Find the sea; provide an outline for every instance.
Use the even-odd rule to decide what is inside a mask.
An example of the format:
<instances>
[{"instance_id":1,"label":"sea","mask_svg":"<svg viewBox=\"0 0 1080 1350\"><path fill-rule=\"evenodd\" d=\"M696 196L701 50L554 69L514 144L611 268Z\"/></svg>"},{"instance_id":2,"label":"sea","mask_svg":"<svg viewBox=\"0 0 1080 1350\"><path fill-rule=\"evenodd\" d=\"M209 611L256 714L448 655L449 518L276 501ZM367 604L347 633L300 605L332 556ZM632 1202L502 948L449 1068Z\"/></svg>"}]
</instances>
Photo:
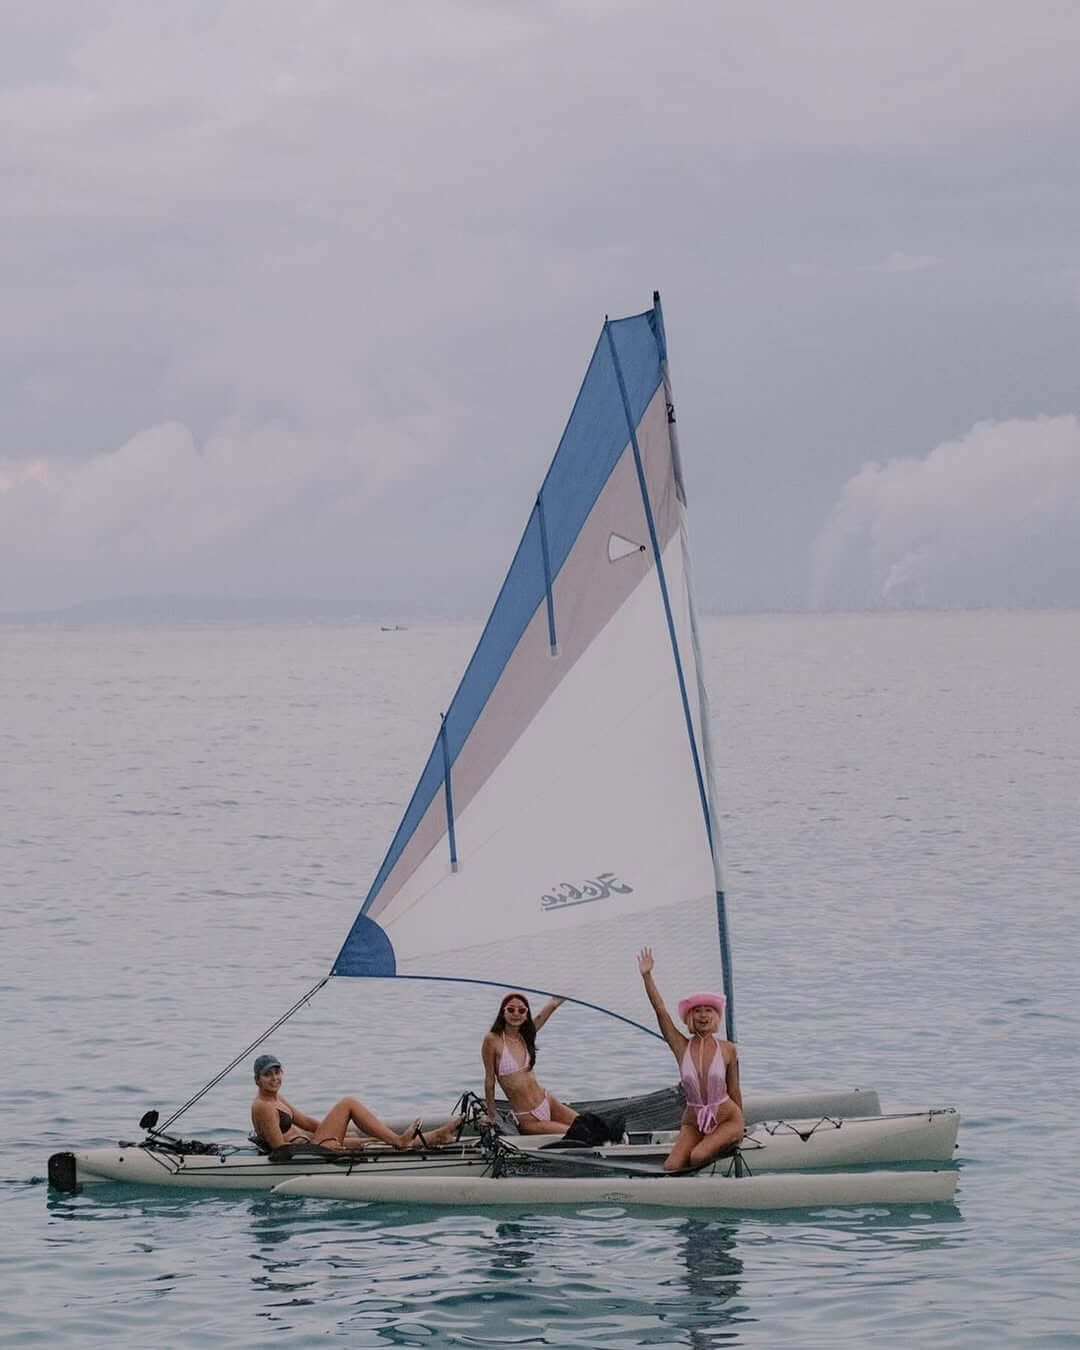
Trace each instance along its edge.
<instances>
[{"instance_id":1,"label":"sea","mask_svg":"<svg viewBox=\"0 0 1080 1350\"><path fill-rule=\"evenodd\" d=\"M731 1215L572 1204L559 1209L459 1210L101 1186L73 1195L52 1194L44 1177L51 1152L138 1138L141 1114L183 1104L297 1001L302 1006L266 1043L285 1063L287 1096L312 1112L351 1092L389 1119L440 1115L481 1079L479 1048L499 991L403 981L335 980L300 1002L328 970L377 869L480 629L476 625L404 626L391 632L369 623L0 630L0 1016L3 1028L0 1345L69 1346L651 1347L1080 1346L1080 613L981 613L720 617L702 625L715 738L744 1090L748 1095L831 1087L876 1087L887 1111L952 1105L962 1113L954 1206L837 1208ZM567 1003L541 1033L543 1080L564 1098L652 1088L674 1082L674 1064L662 1043L600 1014ZM177 1122L184 1134L242 1143L252 1087L247 1059ZM678 969L657 969L662 990L678 997Z\"/></svg>"}]
</instances>

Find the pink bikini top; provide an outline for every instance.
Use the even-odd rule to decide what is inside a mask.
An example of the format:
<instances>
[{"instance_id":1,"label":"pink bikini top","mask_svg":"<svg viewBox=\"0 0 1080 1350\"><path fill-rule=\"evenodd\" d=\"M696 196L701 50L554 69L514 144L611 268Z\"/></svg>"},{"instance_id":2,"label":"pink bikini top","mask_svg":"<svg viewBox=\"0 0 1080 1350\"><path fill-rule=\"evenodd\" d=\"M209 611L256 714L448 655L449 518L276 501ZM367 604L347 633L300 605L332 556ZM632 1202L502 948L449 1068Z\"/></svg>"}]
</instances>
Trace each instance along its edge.
<instances>
[{"instance_id":1,"label":"pink bikini top","mask_svg":"<svg viewBox=\"0 0 1080 1350\"><path fill-rule=\"evenodd\" d=\"M502 1049L496 1071L497 1077L501 1078L510 1074L527 1070L529 1067L527 1054L524 1062L518 1062L511 1054L504 1035L502 1042Z\"/></svg>"},{"instance_id":2,"label":"pink bikini top","mask_svg":"<svg viewBox=\"0 0 1080 1350\"><path fill-rule=\"evenodd\" d=\"M729 1098L726 1083L727 1072L721 1047L716 1037L710 1037L715 1046L715 1052L709 1065L706 1080L702 1080L699 1062L694 1057L693 1050L695 1039L690 1040L680 1065L681 1079L688 1105L695 1107L717 1107ZM700 1055L702 1062L707 1052L707 1042L702 1038Z\"/></svg>"}]
</instances>

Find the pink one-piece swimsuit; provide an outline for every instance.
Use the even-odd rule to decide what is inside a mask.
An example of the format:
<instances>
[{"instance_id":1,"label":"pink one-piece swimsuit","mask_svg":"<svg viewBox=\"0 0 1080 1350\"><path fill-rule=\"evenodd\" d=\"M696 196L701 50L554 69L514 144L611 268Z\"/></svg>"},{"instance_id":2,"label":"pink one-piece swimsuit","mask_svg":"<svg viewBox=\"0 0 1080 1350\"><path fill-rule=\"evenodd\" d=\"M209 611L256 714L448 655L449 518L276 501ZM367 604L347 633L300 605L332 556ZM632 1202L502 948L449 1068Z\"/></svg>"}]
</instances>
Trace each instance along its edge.
<instances>
[{"instance_id":1,"label":"pink one-piece swimsuit","mask_svg":"<svg viewBox=\"0 0 1080 1350\"><path fill-rule=\"evenodd\" d=\"M688 1106L694 1109L697 1127L704 1137L717 1127L717 1109L729 1099L726 1083L727 1072L721 1047L716 1037L711 1037L717 1048L708 1069L707 1081L702 1082L698 1066L693 1057L692 1051L695 1041L690 1039L680 1067L682 1084ZM706 1042L701 1040L701 1054L703 1059L706 1051Z\"/></svg>"}]
</instances>

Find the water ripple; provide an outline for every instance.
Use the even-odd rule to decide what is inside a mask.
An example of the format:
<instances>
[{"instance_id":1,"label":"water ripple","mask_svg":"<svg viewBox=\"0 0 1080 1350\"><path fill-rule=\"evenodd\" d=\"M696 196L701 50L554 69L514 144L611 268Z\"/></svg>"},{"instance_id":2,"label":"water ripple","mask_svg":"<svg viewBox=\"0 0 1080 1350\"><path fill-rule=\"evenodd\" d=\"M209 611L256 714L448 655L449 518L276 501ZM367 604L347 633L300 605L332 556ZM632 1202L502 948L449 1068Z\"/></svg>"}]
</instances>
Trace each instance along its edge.
<instances>
[{"instance_id":1,"label":"water ripple","mask_svg":"<svg viewBox=\"0 0 1080 1350\"><path fill-rule=\"evenodd\" d=\"M1077 906L1080 626L1070 614L710 621L702 630L715 713L746 1081L760 1093L830 1083L877 1085L888 1109L956 1104L962 1111L959 1205L704 1218L600 1206L532 1213L460 1212L102 1187L59 1198L41 1183L50 1151L134 1137L143 1110L183 1102L326 970L379 862L476 634L475 628L409 628L391 646L361 626L134 633L5 633L6 757L20 772L0 780L0 817L5 821L0 1006L8 1033L0 1244L6 1343L308 1347L337 1337L362 1346L727 1347L1078 1345L1074 1217L1080 1205L1080 1086L1072 1069L1080 1010ZM305 1104L357 1091L390 1117L445 1111L462 1087L477 1085L479 1031L491 1020L491 991L335 980L273 1040ZM569 1096L670 1081L667 1051L577 1009L544 1029L545 1070ZM250 1092L246 1069L233 1074L185 1117L185 1132L241 1142Z\"/></svg>"}]
</instances>

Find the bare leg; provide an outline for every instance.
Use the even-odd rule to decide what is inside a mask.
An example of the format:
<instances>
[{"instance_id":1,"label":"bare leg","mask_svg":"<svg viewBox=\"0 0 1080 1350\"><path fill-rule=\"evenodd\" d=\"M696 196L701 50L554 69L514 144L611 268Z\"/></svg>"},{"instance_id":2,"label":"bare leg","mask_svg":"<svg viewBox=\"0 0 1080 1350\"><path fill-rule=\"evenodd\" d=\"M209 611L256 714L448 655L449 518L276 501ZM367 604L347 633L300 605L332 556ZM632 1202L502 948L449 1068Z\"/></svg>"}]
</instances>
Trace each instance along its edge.
<instances>
[{"instance_id":1,"label":"bare leg","mask_svg":"<svg viewBox=\"0 0 1080 1350\"><path fill-rule=\"evenodd\" d=\"M702 1136L693 1120L687 1121L685 1115L671 1152L665 1160L663 1167L665 1172L678 1172L689 1166L693 1150L702 1140Z\"/></svg>"},{"instance_id":2,"label":"bare leg","mask_svg":"<svg viewBox=\"0 0 1080 1350\"><path fill-rule=\"evenodd\" d=\"M314 1135L316 1143L348 1149L355 1149L370 1146L372 1140L378 1140L396 1149L409 1148L419 1122L419 1118L400 1135L384 1123L360 1101L354 1098L344 1098L333 1107L320 1124ZM355 1125L362 1135L371 1136L367 1139L345 1137L350 1125Z\"/></svg>"},{"instance_id":3,"label":"bare leg","mask_svg":"<svg viewBox=\"0 0 1080 1350\"><path fill-rule=\"evenodd\" d=\"M703 1166L721 1156L728 1153L741 1142L745 1132L742 1123L719 1127L713 1131L691 1150L690 1164L696 1167Z\"/></svg>"},{"instance_id":4,"label":"bare leg","mask_svg":"<svg viewBox=\"0 0 1080 1350\"><path fill-rule=\"evenodd\" d=\"M745 1126L742 1111L730 1100L727 1104L728 1109L722 1112L715 1128L692 1148L689 1161L692 1166L703 1166L729 1151L740 1143L745 1133Z\"/></svg>"},{"instance_id":5,"label":"bare leg","mask_svg":"<svg viewBox=\"0 0 1080 1350\"><path fill-rule=\"evenodd\" d=\"M548 1101L550 1109L550 1119L540 1120L528 1113L523 1113L518 1116L518 1127L522 1134L544 1134L559 1136L564 1134L569 1126L577 1117L577 1112L548 1094Z\"/></svg>"},{"instance_id":6,"label":"bare leg","mask_svg":"<svg viewBox=\"0 0 1080 1350\"><path fill-rule=\"evenodd\" d=\"M547 1121L537 1121L527 1114L523 1114L518 1117L518 1129L522 1134L531 1135L537 1135L542 1134L554 1136L563 1136L569 1126L553 1120Z\"/></svg>"}]
</instances>

